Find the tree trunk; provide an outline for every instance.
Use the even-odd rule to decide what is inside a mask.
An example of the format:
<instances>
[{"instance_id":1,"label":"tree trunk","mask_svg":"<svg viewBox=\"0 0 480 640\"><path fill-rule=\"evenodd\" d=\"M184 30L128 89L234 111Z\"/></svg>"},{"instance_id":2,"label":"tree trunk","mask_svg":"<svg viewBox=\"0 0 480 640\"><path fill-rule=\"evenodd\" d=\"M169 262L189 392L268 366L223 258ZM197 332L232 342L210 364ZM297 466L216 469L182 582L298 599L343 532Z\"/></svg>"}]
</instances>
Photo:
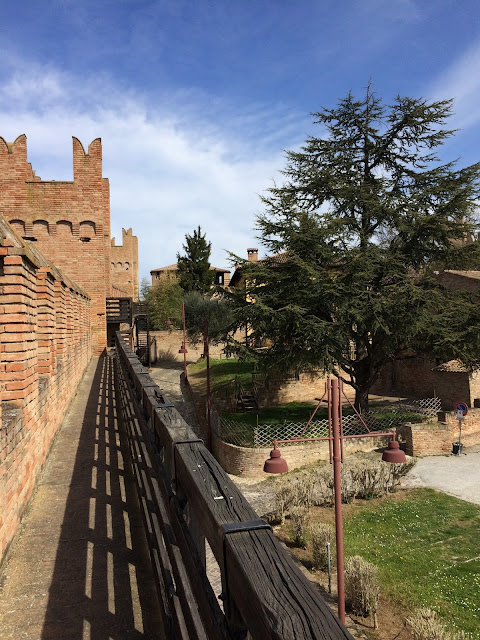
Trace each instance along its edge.
<instances>
[{"instance_id":1,"label":"tree trunk","mask_svg":"<svg viewBox=\"0 0 480 640\"><path fill-rule=\"evenodd\" d=\"M369 392L370 384L363 384L359 381L357 381L360 387L356 389L355 396L355 400L354 404L355 408L360 414L368 412L369 408Z\"/></svg>"}]
</instances>

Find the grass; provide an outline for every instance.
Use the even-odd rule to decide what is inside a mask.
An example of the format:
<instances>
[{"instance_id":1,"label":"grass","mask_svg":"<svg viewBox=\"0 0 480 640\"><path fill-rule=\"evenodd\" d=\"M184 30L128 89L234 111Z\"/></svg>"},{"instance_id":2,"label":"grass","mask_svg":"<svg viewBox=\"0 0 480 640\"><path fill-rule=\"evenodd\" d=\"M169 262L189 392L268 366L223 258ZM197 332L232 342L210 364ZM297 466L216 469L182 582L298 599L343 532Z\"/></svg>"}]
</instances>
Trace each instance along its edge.
<instances>
[{"instance_id":1,"label":"grass","mask_svg":"<svg viewBox=\"0 0 480 640\"><path fill-rule=\"evenodd\" d=\"M250 361L240 361L236 358L231 358L227 359L210 359L210 377L212 391L232 381L236 378L242 385L246 389L250 389L252 384L252 374L254 370L254 363ZM206 384L206 360L202 358L188 367L188 373L189 377L196 377L198 381Z\"/></svg>"},{"instance_id":2,"label":"grass","mask_svg":"<svg viewBox=\"0 0 480 640\"><path fill-rule=\"evenodd\" d=\"M310 417L316 405L311 403L303 402L293 402L270 407L266 407L261 409L258 414L258 422L268 424L280 424L284 422L306 422ZM226 413L222 415L228 420L245 423L244 424L256 425L257 421L257 414L253 413ZM322 419L328 417L328 411L324 408L320 408L315 415L315 419Z\"/></svg>"},{"instance_id":3,"label":"grass","mask_svg":"<svg viewBox=\"0 0 480 640\"><path fill-rule=\"evenodd\" d=\"M478 542L480 531L480 507L429 489L417 489L405 493L405 500L389 499L362 504L362 509L344 522L344 542L346 555L360 555L378 567L383 590L387 596L411 610L420 607L427 607L435 610L446 624L474 634L480 629L480 559Z\"/></svg>"},{"instance_id":4,"label":"grass","mask_svg":"<svg viewBox=\"0 0 480 640\"><path fill-rule=\"evenodd\" d=\"M272 425L291 422L295 423L308 421L316 405L314 403L302 402L292 402L275 406L262 408L258 413L258 423ZM221 415L228 420L254 426L257 424L257 413L225 413ZM407 421L412 422L418 422L424 420L423 416L407 411L395 412L395 416L399 422ZM392 413L391 409L385 407L379 410L372 404L371 409L375 410L375 415L377 420L381 421L392 417ZM326 407L320 407L315 415L314 420L320 420L328 418L328 411ZM351 415L354 411L349 407L343 407L343 415Z\"/></svg>"}]
</instances>

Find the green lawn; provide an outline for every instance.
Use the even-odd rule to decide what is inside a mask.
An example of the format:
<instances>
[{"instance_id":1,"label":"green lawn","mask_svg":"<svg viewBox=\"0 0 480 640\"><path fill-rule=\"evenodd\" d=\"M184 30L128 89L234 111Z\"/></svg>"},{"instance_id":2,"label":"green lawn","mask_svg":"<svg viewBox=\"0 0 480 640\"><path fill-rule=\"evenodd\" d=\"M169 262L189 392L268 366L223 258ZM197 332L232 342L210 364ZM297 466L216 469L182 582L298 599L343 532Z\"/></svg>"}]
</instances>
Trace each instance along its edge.
<instances>
[{"instance_id":1,"label":"green lawn","mask_svg":"<svg viewBox=\"0 0 480 640\"><path fill-rule=\"evenodd\" d=\"M258 414L258 420L259 424L280 424L284 422L306 422L310 417L316 405L311 403L303 402L293 402L270 407L266 407L261 409ZM256 425L257 421L257 413L226 413L221 415L226 419L247 424ZM320 408L315 415L315 420L319 420L328 417L328 412L326 408Z\"/></svg>"},{"instance_id":2,"label":"green lawn","mask_svg":"<svg viewBox=\"0 0 480 640\"><path fill-rule=\"evenodd\" d=\"M447 625L453 625L477 637L480 629L480 507L428 489L419 489L408 492L405 500L389 499L376 503L366 503L360 512L347 519L344 524L345 555L360 555L373 563L379 568L382 586L385 593L411 610L423 606L433 609L439 614Z\"/></svg>"},{"instance_id":3,"label":"green lawn","mask_svg":"<svg viewBox=\"0 0 480 640\"><path fill-rule=\"evenodd\" d=\"M271 425L278 424L285 422L307 422L309 419L316 405L312 403L304 402L293 402L270 407L262 408L258 413L258 423ZM257 423L257 413L225 413L221 415L228 420L255 426ZM417 422L422 421L423 417L409 411L395 412L395 417L398 422L408 421L413 422ZM380 420L384 420L392 417L392 412L390 408L386 407L378 409L373 404L370 409L375 410L376 419ZM314 420L320 420L328 418L328 411L326 407L322 405L315 414ZM349 407L343 407L343 415L351 415L354 411Z\"/></svg>"},{"instance_id":4,"label":"green lawn","mask_svg":"<svg viewBox=\"0 0 480 640\"><path fill-rule=\"evenodd\" d=\"M252 374L254 370L254 362L240 361L236 358L231 358L227 359L210 359L210 369L211 385L212 391L235 379L246 389L250 389L252 384ZM189 377L195 377L204 381L206 380L206 360L202 358L195 363L189 365L188 370Z\"/></svg>"}]
</instances>

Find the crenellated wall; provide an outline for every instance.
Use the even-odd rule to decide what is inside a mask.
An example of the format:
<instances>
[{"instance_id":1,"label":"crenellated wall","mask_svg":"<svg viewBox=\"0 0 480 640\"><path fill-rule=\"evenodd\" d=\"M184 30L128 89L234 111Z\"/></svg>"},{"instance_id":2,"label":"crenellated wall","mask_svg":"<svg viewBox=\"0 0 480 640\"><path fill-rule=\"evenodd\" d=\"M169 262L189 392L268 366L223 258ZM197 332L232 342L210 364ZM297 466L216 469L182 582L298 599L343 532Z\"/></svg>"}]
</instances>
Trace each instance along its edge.
<instances>
[{"instance_id":1,"label":"crenellated wall","mask_svg":"<svg viewBox=\"0 0 480 640\"><path fill-rule=\"evenodd\" d=\"M132 228L126 230L122 228L122 245L117 246L113 237L111 241L110 257L111 263L111 275L112 287L119 287L124 293L135 301L139 301L139 283L138 260L138 238L132 234Z\"/></svg>"},{"instance_id":2,"label":"crenellated wall","mask_svg":"<svg viewBox=\"0 0 480 640\"><path fill-rule=\"evenodd\" d=\"M0 216L0 506L0 561L19 527L22 514L32 493L35 482L46 460L50 447L92 354L91 323L91 302L87 293L46 260L38 250L35 243L22 240Z\"/></svg>"},{"instance_id":3,"label":"crenellated wall","mask_svg":"<svg viewBox=\"0 0 480 640\"><path fill-rule=\"evenodd\" d=\"M94 352L100 354L106 345L105 299L111 292L110 259L110 212L108 180L102 177L102 148L100 138L96 139L89 145L87 154L78 138L73 137L73 181L42 181L35 173L27 160L27 141L25 135L21 135L12 143L7 143L0 137L0 213L21 237L35 243L42 254L65 274L86 290L91 299L91 316Z\"/></svg>"}]
</instances>

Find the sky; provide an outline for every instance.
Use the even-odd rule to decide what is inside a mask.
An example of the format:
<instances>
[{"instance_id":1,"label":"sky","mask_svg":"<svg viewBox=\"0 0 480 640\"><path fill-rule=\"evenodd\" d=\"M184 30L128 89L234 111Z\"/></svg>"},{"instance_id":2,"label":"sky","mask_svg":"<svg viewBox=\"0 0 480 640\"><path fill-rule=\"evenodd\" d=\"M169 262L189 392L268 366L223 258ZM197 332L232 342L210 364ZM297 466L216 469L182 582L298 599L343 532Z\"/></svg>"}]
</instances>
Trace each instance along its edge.
<instances>
[{"instance_id":1,"label":"sky","mask_svg":"<svg viewBox=\"0 0 480 640\"><path fill-rule=\"evenodd\" d=\"M387 105L398 95L434 100L453 97L455 113L449 124L459 132L439 151L443 161L459 158L460 166L480 161L480 3L476 0L114 0L2 0L0 8L0 136L10 142L23 133L27 134L28 158L37 174L44 180L73 180L72 135L79 138L86 149L92 140L100 136L103 148L103 174L110 182L112 236L121 244L121 228L132 228L139 241L140 278L148 276L151 269L173 264L186 239L199 225L212 245L211 264L230 269L229 251L246 259L246 247L261 247L256 236L256 216L263 212L260 198L275 182L281 183L286 151L298 149L309 135L321 135L310 114L336 105L349 91L361 98L369 81Z\"/></svg>"}]
</instances>

